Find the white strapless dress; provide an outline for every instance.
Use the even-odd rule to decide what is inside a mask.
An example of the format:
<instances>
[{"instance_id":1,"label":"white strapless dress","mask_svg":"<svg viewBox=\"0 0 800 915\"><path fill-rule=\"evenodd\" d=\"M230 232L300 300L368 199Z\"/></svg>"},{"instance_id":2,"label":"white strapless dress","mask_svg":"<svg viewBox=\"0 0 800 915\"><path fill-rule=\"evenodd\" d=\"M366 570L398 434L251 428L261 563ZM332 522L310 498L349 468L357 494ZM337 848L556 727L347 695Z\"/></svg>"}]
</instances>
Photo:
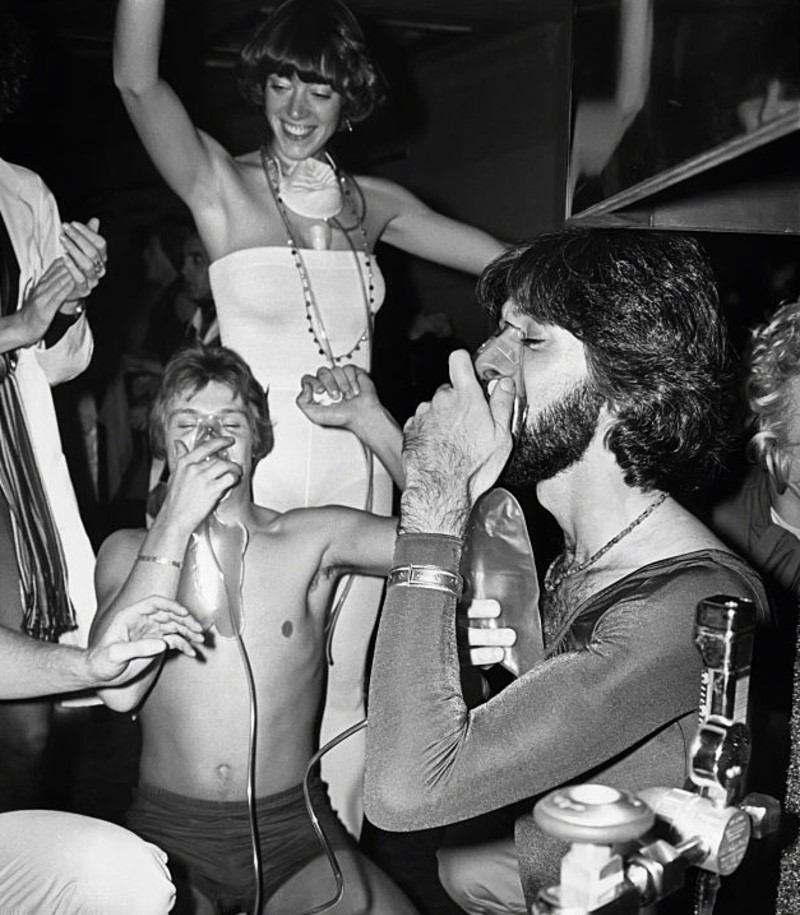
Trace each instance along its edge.
<instances>
[{"instance_id":1,"label":"white strapless dress","mask_svg":"<svg viewBox=\"0 0 800 915\"><path fill-rule=\"evenodd\" d=\"M259 382L267 389L275 442L273 451L258 465L254 479L254 499L259 504L281 511L296 507L338 504L364 508L367 489L366 467L359 441L348 431L320 428L309 421L295 404L303 374L312 373L327 364L309 331L301 280L289 247L262 247L236 251L210 264L209 275L223 344L235 350L247 361ZM302 254L317 305L335 355L351 351L366 328L364 293L369 280L363 253L303 250ZM387 515L391 508L391 481L376 460L373 510ZM386 288L376 262L372 257L373 311L382 304ZM370 363L369 343L365 343L347 360L369 371Z\"/></svg>"},{"instance_id":2,"label":"white strapless dress","mask_svg":"<svg viewBox=\"0 0 800 915\"><path fill-rule=\"evenodd\" d=\"M367 466L362 446L348 431L322 428L311 423L295 404L302 375L315 372L327 363L309 331L301 280L289 247L261 247L234 252L210 264L209 274L223 342L246 359L259 382L267 389L275 443L273 451L259 463L253 480L255 503L279 510L336 503L364 509L368 490ZM383 582L378 578L355 577L335 629L320 740L321 745L364 717L364 684L367 648L377 617ZM365 256L348 251L305 251L301 252L334 355L349 352L364 332L367 320L364 292L369 280ZM331 802L351 834L359 837L362 818L362 788L365 746L363 731L343 742L322 759L322 777L329 783ZM372 511L387 515L391 512L392 483L383 466L374 459ZM373 312L384 302L385 283L372 257ZM347 360L369 370L371 354L367 342Z\"/></svg>"}]
</instances>

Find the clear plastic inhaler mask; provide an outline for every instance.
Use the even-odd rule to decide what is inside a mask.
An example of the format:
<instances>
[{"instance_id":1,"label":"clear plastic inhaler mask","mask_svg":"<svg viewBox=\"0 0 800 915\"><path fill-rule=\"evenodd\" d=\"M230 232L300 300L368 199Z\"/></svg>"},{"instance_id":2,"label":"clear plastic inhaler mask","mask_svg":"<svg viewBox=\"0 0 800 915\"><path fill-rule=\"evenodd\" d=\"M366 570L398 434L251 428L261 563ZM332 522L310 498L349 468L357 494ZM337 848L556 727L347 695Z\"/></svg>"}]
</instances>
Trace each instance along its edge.
<instances>
[{"instance_id":1,"label":"clear plastic inhaler mask","mask_svg":"<svg viewBox=\"0 0 800 915\"><path fill-rule=\"evenodd\" d=\"M539 588L534 556L522 509L512 494L503 488L496 487L483 495L473 507L466 530L461 565L465 586L461 605L464 611L473 599L495 599L500 605L500 617L493 619L471 620L469 625L487 628L511 627L516 631L516 644L504 650L503 666L516 676L523 674L543 658L544 652L539 609ZM525 421L527 409L522 375L523 345L524 333L518 328L507 325L482 345L473 356L475 368L488 397L500 378L511 377L515 382L515 401L510 431L516 440Z\"/></svg>"},{"instance_id":2,"label":"clear plastic inhaler mask","mask_svg":"<svg viewBox=\"0 0 800 915\"><path fill-rule=\"evenodd\" d=\"M220 519L214 509L192 534L185 558L176 600L187 608L206 631L214 625L222 637L233 638L243 631L242 587L244 574L244 557L249 537L247 529L242 523L227 524ZM220 418L212 415L198 418L192 448L211 439L228 436ZM228 459L228 451L224 450L218 453L221 458Z\"/></svg>"},{"instance_id":3,"label":"clear plastic inhaler mask","mask_svg":"<svg viewBox=\"0 0 800 915\"><path fill-rule=\"evenodd\" d=\"M474 366L488 397L492 392L494 387L501 378L506 377L512 378L515 383L515 398L511 428L512 435L516 438L524 422L527 408L522 373L522 365L524 350L524 334L522 330L510 325L506 325L482 344L475 353L473 357Z\"/></svg>"}]
</instances>

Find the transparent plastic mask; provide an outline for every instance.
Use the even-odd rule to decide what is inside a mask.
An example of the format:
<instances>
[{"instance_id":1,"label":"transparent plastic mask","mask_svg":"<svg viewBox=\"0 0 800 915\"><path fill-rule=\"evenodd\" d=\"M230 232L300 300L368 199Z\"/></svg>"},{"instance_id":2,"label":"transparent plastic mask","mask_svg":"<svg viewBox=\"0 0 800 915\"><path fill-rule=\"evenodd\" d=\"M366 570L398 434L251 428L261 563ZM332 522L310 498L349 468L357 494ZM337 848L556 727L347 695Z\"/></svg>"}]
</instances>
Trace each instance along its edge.
<instances>
[{"instance_id":1,"label":"transparent plastic mask","mask_svg":"<svg viewBox=\"0 0 800 915\"><path fill-rule=\"evenodd\" d=\"M230 437L228 433L225 429L221 418L214 415L206 415L198 418L195 428L194 436L192 447L196 447L204 442L217 438ZM229 459L229 451L226 449L217 454L224 459Z\"/></svg>"},{"instance_id":2,"label":"transparent plastic mask","mask_svg":"<svg viewBox=\"0 0 800 915\"><path fill-rule=\"evenodd\" d=\"M524 335L520 329L507 324L482 344L474 354L473 359L476 372L483 385L487 395L491 394L495 384L503 377L513 378L515 385L515 399L511 433L516 438L524 422L527 410L522 366L524 351L523 339Z\"/></svg>"},{"instance_id":3,"label":"transparent plastic mask","mask_svg":"<svg viewBox=\"0 0 800 915\"><path fill-rule=\"evenodd\" d=\"M231 638L242 633L244 625L242 598L242 588L244 577L244 559L249 537L248 529L240 522L229 524L223 521L214 509L192 534L185 558L177 598L208 631L214 625L221 636ZM194 433L193 448L208 440L230 436L220 418L212 415L199 417ZM223 459L230 459L227 449L216 453Z\"/></svg>"}]
</instances>

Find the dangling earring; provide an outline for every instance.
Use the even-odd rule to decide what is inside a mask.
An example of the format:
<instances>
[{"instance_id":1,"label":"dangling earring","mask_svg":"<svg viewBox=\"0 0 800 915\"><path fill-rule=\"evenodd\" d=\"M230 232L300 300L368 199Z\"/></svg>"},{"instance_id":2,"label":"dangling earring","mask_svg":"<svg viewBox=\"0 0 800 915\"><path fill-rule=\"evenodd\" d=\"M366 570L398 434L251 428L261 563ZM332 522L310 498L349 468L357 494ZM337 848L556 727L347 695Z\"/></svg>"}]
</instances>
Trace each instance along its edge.
<instances>
[{"instance_id":1,"label":"dangling earring","mask_svg":"<svg viewBox=\"0 0 800 915\"><path fill-rule=\"evenodd\" d=\"M351 134L353 130L352 124L349 118L345 117L343 120L343 130Z\"/></svg>"}]
</instances>

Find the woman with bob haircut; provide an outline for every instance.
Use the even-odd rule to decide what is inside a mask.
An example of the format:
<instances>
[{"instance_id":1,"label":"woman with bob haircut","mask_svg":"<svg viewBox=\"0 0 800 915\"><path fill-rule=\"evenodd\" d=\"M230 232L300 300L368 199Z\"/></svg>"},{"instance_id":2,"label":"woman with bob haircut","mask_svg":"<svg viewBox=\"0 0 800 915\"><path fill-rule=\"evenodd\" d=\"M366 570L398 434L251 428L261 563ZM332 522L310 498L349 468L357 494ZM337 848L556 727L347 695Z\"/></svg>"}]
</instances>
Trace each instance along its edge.
<instances>
[{"instance_id":1,"label":"woman with bob haircut","mask_svg":"<svg viewBox=\"0 0 800 915\"><path fill-rule=\"evenodd\" d=\"M337 503L389 514L391 507L391 481L380 464L373 470L371 459L348 431L313 426L294 403L301 376L348 363L370 369L373 318L384 298L384 282L373 251L378 239L419 257L477 275L504 247L489 234L436 213L402 187L384 179L349 175L338 167L326 148L335 134L367 118L384 96L383 81L353 14L338 0L287 0L265 20L241 53L240 87L263 114L266 129L263 147L236 157L192 123L181 101L160 75L158 65L165 0L119 0L114 55L114 78L137 132L161 175L190 209L211 260L210 276L223 344L241 353L269 394L275 430L275 450L259 466L254 479L254 501L280 511L303 506ZM327 704L322 729L322 743L362 718L366 648L378 610L382 581L354 578L332 642ZM322 771L331 784L332 801L348 827L357 835L361 824L362 733L336 749L336 771Z\"/></svg>"}]
</instances>

